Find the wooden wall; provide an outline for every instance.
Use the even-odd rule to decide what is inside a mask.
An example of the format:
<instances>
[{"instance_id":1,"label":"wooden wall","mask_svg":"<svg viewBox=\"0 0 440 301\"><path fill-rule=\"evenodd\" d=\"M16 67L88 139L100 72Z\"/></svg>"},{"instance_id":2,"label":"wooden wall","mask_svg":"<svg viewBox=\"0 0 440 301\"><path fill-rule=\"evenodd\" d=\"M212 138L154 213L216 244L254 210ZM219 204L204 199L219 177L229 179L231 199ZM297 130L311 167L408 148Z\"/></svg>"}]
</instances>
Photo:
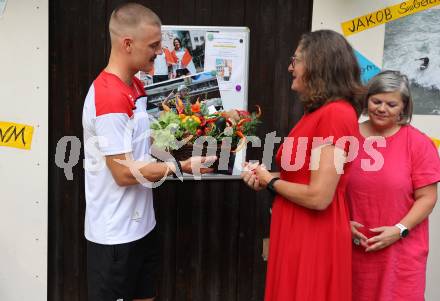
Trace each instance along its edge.
<instances>
[{"instance_id":1,"label":"wooden wall","mask_svg":"<svg viewBox=\"0 0 440 301\"><path fill-rule=\"evenodd\" d=\"M162 269L158 300L263 300L266 263L261 259L262 240L269 232L271 196L265 192L256 194L238 180L206 181L168 182L155 190L155 206L159 229L161 233ZM81 118L83 101L92 81L105 66L109 52L109 38L107 32L108 17L115 6L123 1L102 0L84 1L52 0L50 4L50 90L49 111L50 117L49 149L49 234L48 299L52 301L87 300L85 258L86 253L83 227L85 206L82 161L73 169L74 181L66 181L63 170L55 166L54 158L57 141L64 136L77 136L82 140ZM301 116L302 110L290 88L291 78L287 72L288 58L293 52L302 33L311 29L312 0L222 0L155 0L151 1L137 1L153 9L166 25L247 26L251 31L249 83L249 108L258 103L263 108L263 125L258 133L263 139L265 134L275 130L279 136L284 136ZM262 150L254 149L247 154L250 159L261 158Z\"/></svg>"}]
</instances>

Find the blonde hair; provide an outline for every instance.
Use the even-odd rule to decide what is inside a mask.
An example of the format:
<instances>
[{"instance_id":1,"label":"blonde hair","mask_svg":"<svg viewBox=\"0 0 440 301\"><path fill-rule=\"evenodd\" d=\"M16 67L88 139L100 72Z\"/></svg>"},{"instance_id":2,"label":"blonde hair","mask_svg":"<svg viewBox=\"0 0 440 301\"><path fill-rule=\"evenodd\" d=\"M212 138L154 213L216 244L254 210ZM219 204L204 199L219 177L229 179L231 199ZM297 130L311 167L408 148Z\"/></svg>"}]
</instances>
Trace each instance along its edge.
<instances>
[{"instance_id":1,"label":"blonde hair","mask_svg":"<svg viewBox=\"0 0 440 301\"><path fill-rule=\"evenodd\" d=\"M159 17L150 9L140 4L136 3L124 3L114 9L111 15L109 25L109 30L112 41L116 36L121 36L129 34L133 34L133 32L143 24L161 26L161 21Z\"/></svg>"},{"instance_id":2,"label":"blonde hair","mask_svg":"<svg viewBox=\"0 0 440 301\"><path fill-rule=\"evenodd\" d=\"M413 111L413 102L411 93L410 88L410 84L407 76L398 71L388 70L380 72L376 75L368 82L366 98L365 96L363 106L364 110L363 113L365 114L367 110L368 104L368 100L370 96L378 94L385 93L399 92L404 105L404 107L400 117L399 124L408 124L411 122Z\"/></svg>"}]
</instances>

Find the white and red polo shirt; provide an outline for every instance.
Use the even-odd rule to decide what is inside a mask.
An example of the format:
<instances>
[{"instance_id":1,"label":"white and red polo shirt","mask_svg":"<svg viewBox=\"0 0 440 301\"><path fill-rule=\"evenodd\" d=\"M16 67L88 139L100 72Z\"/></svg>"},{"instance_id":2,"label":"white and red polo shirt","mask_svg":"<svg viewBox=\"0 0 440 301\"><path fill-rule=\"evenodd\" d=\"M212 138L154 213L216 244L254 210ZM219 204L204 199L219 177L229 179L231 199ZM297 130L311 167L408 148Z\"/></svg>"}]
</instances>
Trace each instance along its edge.
<instances>
[{"instance_id":1,"label":"white and red polo shirt","mask_svg":"<svg viewBox=\"0 0 440 301\"><path fill-rule=\"evenodd\" d=\"M97 243L108 245L126 243L142 238L152 230L156 224L153 206L153 196L152 189L145 187L140 184L124 187L118 186L105 162L105 156L111 155L131 153L134 160L146 161L150 159L149 150L150 146L149 135L149 122L146 110L146 96L141 82L134 76L131 88L116 75L103 71L95 80L89 90L85 100L82 120L84 133L86 214L85 219L85 236L87 240Z\"/></svg>"}]
</instances>

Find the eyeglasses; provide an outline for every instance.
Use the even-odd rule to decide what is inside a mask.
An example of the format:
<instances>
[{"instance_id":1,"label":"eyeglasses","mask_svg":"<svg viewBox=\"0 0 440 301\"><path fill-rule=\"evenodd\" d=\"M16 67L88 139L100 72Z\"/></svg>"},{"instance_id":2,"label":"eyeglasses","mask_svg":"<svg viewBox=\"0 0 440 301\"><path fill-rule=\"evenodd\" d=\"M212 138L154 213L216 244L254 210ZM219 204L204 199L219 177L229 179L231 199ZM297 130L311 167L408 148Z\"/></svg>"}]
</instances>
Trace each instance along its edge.
<instances>
[{"instance_id":1,"label":"eyeglasses","mask_svg":"<svg viewBox=\"0 0 440 301\"><path fill-rule=\"evenodd\" d=\"M302 61L302 58L299 57L295 55L290 57L289 58L289 65L293 66L291 67L294 68L295 66L295 64Z\"/></svg>"}]
</instances>

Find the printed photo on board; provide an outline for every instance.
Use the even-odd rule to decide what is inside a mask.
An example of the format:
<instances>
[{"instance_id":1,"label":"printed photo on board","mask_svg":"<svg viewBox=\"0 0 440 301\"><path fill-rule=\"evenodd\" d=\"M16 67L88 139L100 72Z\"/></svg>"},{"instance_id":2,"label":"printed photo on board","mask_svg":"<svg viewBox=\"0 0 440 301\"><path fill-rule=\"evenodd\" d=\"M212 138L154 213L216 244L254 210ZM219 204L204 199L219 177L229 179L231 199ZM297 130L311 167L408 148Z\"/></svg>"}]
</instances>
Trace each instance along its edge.
<instances>
[{"instance_id":1,"label":"printed photo on board","mask_svg":"<svg viewBox=\"0 0 440 301\"><path fill-rule=\"evenodd\" d=\"M384 69L398 70L407 75L411 83L411 89L414 102L414 113L424 115L440 115L440 21L440 9L430 9L430 10L419 12L400 19L395 20L386 24L384 49L383 66Z\"/></svg>"},{"instance_id":2,"label":"printed photo on board","mask_svg":"<svg viewBox=\"0 0 440 301\"><path fill-rule=\"evenodd\" d=\"M148 73L142 72L138 73L138 77L143 81L145 86L188 75L195 74L204 70L205 44L205 35L206 31L200 30L194 30L190 31L186 30L162 30L162 47L163 53L157 56L154 63L154 68Z\"/></svg>"},{"instance_id":3,"label":"printed photo on board","mask_svg":"<svg viewBox=\"0 0 440 301\"><path fill-rule=\"evenodd\" d=\"M230 81L232 73L232 59L227 59L217 58L216 61L216 69L218 76L219 80L224 81Z\"/></svg>"},{"instance_id":4,"label":"printed photo on board","mask_svg":"<svg viewBox=\"0 0 440 301\"><path fill-rule=\"evenodd\" d=\"M163 109L163 104L171 108L175 107L176 102L178 98L193 105L197 100L202 103L206 103L207 108L212 112L224 109L220 93L216 72L204 72L178 78L151 85L146 87L146 92L148 96L147 103L147 112L154 117L157 118Z\"/></svg>"}]
</instances>

